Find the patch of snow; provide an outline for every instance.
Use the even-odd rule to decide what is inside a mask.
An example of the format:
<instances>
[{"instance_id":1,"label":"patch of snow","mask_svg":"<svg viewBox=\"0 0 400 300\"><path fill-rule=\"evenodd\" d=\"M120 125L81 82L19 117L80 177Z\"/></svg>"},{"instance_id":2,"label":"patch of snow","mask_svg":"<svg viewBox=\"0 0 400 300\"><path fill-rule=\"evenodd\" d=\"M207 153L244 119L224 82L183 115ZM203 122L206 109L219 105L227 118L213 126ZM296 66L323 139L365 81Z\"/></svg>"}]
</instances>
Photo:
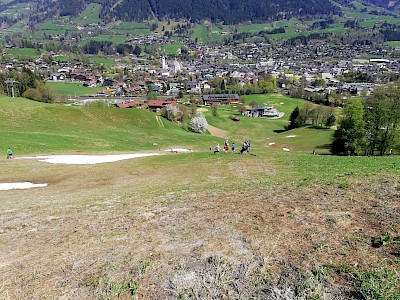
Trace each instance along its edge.
<instances>
[{"instance_id":1,"label":"patch of snow","mask_svg":"<svg viewBox=\"0 0 400 300\"><path fill-rule=\"evenodd\" d=\"M48 185L46 184L35 184L28 182L21 182L17 183L0 183L0 190L4 190L21 189L26 189L38 187L45 187Z\"/></svg>"},{"instance_id":2,"label":"patch of snow","mask_svg":"<svg viewBox=\"0 0 400 300\"><path fill-rule=\"evenodd\" d=\"M295 135L288 135L290 136L286 136L286 138L293 138L297 136Z\"/></svg>"},{"instance_id":3,"label":"patch of snow","mask_svg":"<svg viewBox=\"0 0 400 300\"><path fill-rule=\"evenodd\" d=\"M25 157L21 157L19 158L32 159L37 159L40 161L55 164L79 164L83 165L88 164L97 164L101 163L114 162L122 160L137 158L150 156L161 155L157 153L137 153L135 154L128 154L106 155L57 155L47 156Z\"/></svg>"},{"instance_id":4,"label":"patch of snow","mask_svg":"<svg viewBox=\"0 0 400 300\"><path fill-rule=\"evenodd\" d=\"M283 151L290 151L290 149L286 148L282 148Z\"/></svg>"},{"instance_id":5,"label":"patch of snow","mask_svg":"<svg viewBox=\"0 0 400 300\"><path fill-rule=\"evenodd\" d=\"M192 152L194 151L190 149L176 148L171 148L164 151L171 152L175 152L173 153L182 152Z\"/></svg>"},{"instance_id":6,"label":"patch of snow","mask_svg":"<svg viewBox=\"0 0 400 300\"><path fill-rule=\"evenodd\" d=\"M282 105L286 104L284 102L280 102L281 106Z\"/></svg>"},{"instance_id":7,"label":"patch of snow","mask_svg":"<svg viewBox=\"0 0 400 300\"><path fill-rule=\"evenodd\" d=\"M275 142L273 142L269 143L270 147L272 145L275 145Z\"/></svg>"}]
</instances>

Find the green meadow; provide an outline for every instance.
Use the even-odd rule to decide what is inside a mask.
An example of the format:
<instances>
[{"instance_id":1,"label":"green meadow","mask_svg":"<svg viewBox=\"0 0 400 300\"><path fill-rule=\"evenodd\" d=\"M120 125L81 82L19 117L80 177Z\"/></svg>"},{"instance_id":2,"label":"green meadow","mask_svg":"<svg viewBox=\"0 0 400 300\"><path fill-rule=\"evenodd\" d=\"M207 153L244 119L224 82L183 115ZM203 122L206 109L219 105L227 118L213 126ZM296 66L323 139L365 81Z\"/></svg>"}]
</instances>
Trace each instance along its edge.
<instances>
[{"instance_id":1,"label":"green meadow","mask_svg":"<svg viewBox=\"0 0 400 300\"><path fill-rule=\"evenodd\" d=\"M160 45L161 50L168 54L177 54L178 50L183 48L185 46L182 44L163 44L165 45Z\"/></svg>"},{"instance_id":2,"label":"green meadow","mask_svg":"<svg viewBox=\"0 0 400 300\"><path fill-rule=\"evenodd\" d=\"M124 44L126 43L128 39L127 35L123 34L101 34L99 35L94 37L90 39L85 40L79 43L80 46L83 46L87 44L91 41L93 40L98 41L108 41L113 43L114 44Z\"/></svg>"},{"instance_id":3,"label":"green meadow","mask_svg":"<svg viewBox=\"0 0 400 300\"><path fill-rule=\"evenodd\" d=\"M104 88L100 86L98 87L86 87L79 83L54 82L47 82L47 85L51 87L56 94L62 96L73 97L88 96L96 94L99 91L103 90Z\"/></svg>"},{"instance_id":4,"label":"green meadow","mask_svg":"<svg viewBox=\"0 0 400 300\"><path fill-rule=\"evenodd\" d=\"M143 23L135 22L120 22L111 25L110 28L112 28L112 32L119 34L144 35L148 35L151 34L149 26Z\"/></svg>"},{"instance_id":5,"label":"green meadow","mask_svg":"<svg viewBox=\"0 0 400 300\"><path fill-rule=\"evenodd\" d=\"M194 31L191 36L191 37L193 40L197 39L198 41L206 44L209 40L209 35L207 26L200 24L196 24Z\"/></svg>"},{"instance_id":6,"label":"green meadow","mask_svg":"<svg viewBox=\"0 0 400 300\"><path fill-rule=\"evenodd\" d=\"M128 109L80 107L46 104L19 98L14 99L3 97L0 100L0 110L2 133L0 139L0 145L11 144L16 153L22 154L37 153L90 152L113 152L153 150L163 147L181 146L203 148L215 139L206 135L200 135L189 132L169 122L163 121L164 126L159 126L154 113L142 110Z\"/></svg>"},{"instance_id":7,"label":"green meadow","mask_svg":"<svg viewBox=\"0 0 400 300\"><path fill-rule=\"evenodd\" d=\"M17 57L37 57L46 52L44 49L26 48L17 48L15 49L6 49L5 52L10 55Z\"/></svg>"},{"instance_id":8,"label":"green meadow","mask_svg":"<svg viewBox=\"0 0 400 300\"><path fill-rule=\"evenodd\" d=\"M100 22L101 21L99 17L101 6L101 5L96 3L92 3L86 6L86 7L75 21L76 23L84 25L92 24L96 24Z\"/></svg>"},{"instance_id":9,"label":"green meadow","mask_svg":"<svg viewBox=\"0 0 400 300\"><path fill-rule=\"evenodd\" d=\"M107 67L110 67L115 65L115 60L106 57L100 56L93 56L89 58L89 60L97 64L101 65L101 64Z\"/></svg>"}]
</instances>

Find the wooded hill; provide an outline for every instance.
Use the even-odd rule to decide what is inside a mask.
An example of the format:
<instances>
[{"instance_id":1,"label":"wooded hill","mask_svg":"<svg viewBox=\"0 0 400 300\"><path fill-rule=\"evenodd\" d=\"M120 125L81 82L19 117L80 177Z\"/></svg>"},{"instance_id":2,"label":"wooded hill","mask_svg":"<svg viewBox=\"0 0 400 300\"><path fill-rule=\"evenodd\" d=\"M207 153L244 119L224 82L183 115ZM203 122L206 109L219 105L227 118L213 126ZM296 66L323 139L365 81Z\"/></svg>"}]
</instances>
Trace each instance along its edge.
<instances>
[{"instance_id":1,"label":"wooded hill","mask_svg":"<svg viewBox=\"0 0 400 300\"><path fill-rule=\"evenodd\" d=\"M222 22L229 24L251 21L253 22L270 21L284 19L288 19L292 17L320 17L335 14L340 14L340 8L327 0L287 0L277 1L267 0L263 1L249 0L245 1L241 0L202 0L198 1L192 0L124 0L120 1L112 0L75 0L65 1L57 0L59 1L49 2L36 1L30 3L32 10L37 10L38 13L45 14L46 10L52 10L56 7L60 16L77 16L89 3L97 3L101 4L100 18L106 22L117 20L128 21L139 21L154 17L161 19L166 18L183 18L194 22L207 19L214 22ZM24 1L22 0L14 0L11 4L17 1Z\"/></svg>"}]
</instances>

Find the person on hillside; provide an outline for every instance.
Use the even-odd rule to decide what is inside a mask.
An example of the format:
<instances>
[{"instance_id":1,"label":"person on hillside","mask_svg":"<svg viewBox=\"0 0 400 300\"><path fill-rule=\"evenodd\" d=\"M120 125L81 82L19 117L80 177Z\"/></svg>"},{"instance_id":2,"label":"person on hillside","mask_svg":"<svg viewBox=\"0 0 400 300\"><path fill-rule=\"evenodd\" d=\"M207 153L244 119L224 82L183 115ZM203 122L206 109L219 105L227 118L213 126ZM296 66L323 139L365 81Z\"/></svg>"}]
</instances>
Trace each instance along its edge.
<instances>
[{"instance_id":1,"label":"person on hillside","mask_svg":"<svg viewBox=\"0 0 400 300\"><path fill-rule=\"evenodd\" d=\"M231 146L232 148L232 153L235 153L235 148L236 146L234 142L233 142Z\"/></svg>"},{"instance_id":2,"label":"person on hillside","mask_svg":"<svg viewBox=\"0 0 400 300\"><path fill-rule=\"evenodd\" d=\"M240 152L242 154L246 152L247 152L247 141L246 141L242 144L242 148Z\"/></svg>"},{"instance_id":3,"label":"person on hillside","mask_svg":"<svg viewBox=\"0 0 400 300\"><path fill-rule=\"evenodd\" d=\"M229 145L227 142L224 149L225 153L228 153L229 151Z\"/></svg>"},{"instance_id":4,"label":"person on hillside","mask_svg":"<svg viewBox=\"0 0 400 300\"><path fill-rule=\"evenodd\" d=\"M13 154L11 148L8 148L7 153L7 159L12 159L13 158Z\"/></svg>"},{"instance_id":5,"label":"person on hillside","mask_svg":"<svg viewBox=\"0 0 400 300\"><path fill-rule=\"evenodd\" d=\"M220 150L220 146L218 143L217 146L215 148L214 154L219 154Z\"/></svg>"}]
</instances>

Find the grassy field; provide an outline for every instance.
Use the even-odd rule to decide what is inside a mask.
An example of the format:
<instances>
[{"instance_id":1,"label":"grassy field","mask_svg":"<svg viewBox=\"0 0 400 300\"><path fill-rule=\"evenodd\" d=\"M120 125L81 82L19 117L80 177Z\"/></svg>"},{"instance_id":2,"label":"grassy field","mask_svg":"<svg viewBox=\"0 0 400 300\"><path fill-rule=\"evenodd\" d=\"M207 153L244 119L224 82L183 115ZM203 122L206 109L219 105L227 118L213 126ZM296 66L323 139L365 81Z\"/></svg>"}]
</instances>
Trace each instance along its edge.
<instances>
[{"instance_id":1,"label":"grassy field","mask_svg":"<svg viewBox=\"0 0 400 300\"><path fill-rule=\"evenodd\" d=\"M107 67L111 67L115 65L115 60L106 57L98 56L92 56L91 58L90 56L90 61L92 61L100 65L102 64Z\"/></svg>"},{"instance_id":2,"label":"grassy field","mask_svg":"<svg viewBox=\"0 0 400 300\"><path fill-rule=\"evenodd\" d=\"M147 35L151 34L149 26L143 23L135 22L122 22L111 25L112 31L115 33L122 34L143 35Z\"/></svg>"},{"instance_id":3,"label":"grassy field","mask_svg":"<svg viewBox=\"0 0 400 300\"><path fill-rule=\"evenodd\" d=\"M168 54L177 54L179 49L181 49L185 46L182 44L163 44L165 45L160 45L161 50Z\"/></svg>"},{"instance_id":4,"label":"grassy field","mask_svg":"<svg viewBox=\"0 0 400 300\"><path fill-rule=\"evenodd\" d=\"M17 57L37 57L46 52L44 49L25 48L19 48L17 49L6 49L5 52L10 55Z\"/></svg>"},{"instance_id":5,"label":"grassy field","mask_svg":"<svg viewBox=\"0 0 400 300\"><path fill-rule=\"evenodd\" d=\"M100 91L104 89L105 88L100 86L93 88L89 87L85 87L80 83L76 83L54 82L47 82L47 86L48 85L53 89L55 93L61 96L68 96L73 97L86 96L93 95Z\"/></svg>"},{"instance_id":6,"label":"grassy field","mask_svg":"<svg viewBox=\"0 0 400 300\"><path fill-rule=\"evenodd\" d=\"M113 43L114 44L124 44L127 42L127 38L128 39L126 34L101 34L99 35L94 37L90 39L85 40L79 43L80 46L83 46L87 44L91 41L93 40L98 41L108 41Z\"/></svg>"},{"instance_id":7,"label":"grassy field","mask_svg":"<svg viewBox=\"0 0 400 300\"><path fill-rule=\"evenodd\" d=\"M197 38L198 41L206 44L207 42L208 44L209 38L208 30L207 26L199 24L197 24L191 37L194 41Z\"/></svg>"},{"instance_id":8,"label":"grassy field","mask_svg":"<svg viewBox=\"0 0 400 300\"><path fill-rule=\"evenodd\" d=\"M75 21L76 23L84 25L92 24L96 24L100 22L101 21L99 17L101 6L100 4L92 3L86 6L86 7Z\"/></svg>"},{"instance_id":9,"label":"grassy field","mask_svg":"<svg viewBox=\"0 0 400 300\"><path fill-rule=\"evenodd\" d=\"M0 287L0 298L23 299L29 298L50 299L62 297L80 299L179 299L279 299L283 294L290 298L307 299L348 299L355 295L363 295L364 299L396 299L400 298L399 257L400 249L394 238L399 235L400 217L398 206L400 174L399 155L383 157L338 157L326 155L314 155L301 151L286 152L267 143L279 137L271 130L281 128L285 120L259 120L244 117L235 124L226 117L236 112L223 106L213 118L208 109L205 113L209 123L227 131L237 144L246 139L252 140L252 155L224 154L214 155L208 148L223 139L188 132L165 120L161 128L153 113L141 110L69 107L1 97L0 102L0 141L3 155L9 145L17 158L0 163L0 182L21 182L48 183L47 187L28 190L0 191L0 268L5 279ZM189 147L198 151L185 154L172 154L93 165L58 165L41 162L36 159L22 159L23 155L59 153L110 153L154 151L161 154L169 147ZM280 104L280 110L288 112L303 101L273 94L252 96L260 102ZM313 139L323 143L325 138L317 136L324 130L302 128L284 135L297 135L299 139L281 137L297 145L310 143Z\"/></svg>"}]
</instances>

